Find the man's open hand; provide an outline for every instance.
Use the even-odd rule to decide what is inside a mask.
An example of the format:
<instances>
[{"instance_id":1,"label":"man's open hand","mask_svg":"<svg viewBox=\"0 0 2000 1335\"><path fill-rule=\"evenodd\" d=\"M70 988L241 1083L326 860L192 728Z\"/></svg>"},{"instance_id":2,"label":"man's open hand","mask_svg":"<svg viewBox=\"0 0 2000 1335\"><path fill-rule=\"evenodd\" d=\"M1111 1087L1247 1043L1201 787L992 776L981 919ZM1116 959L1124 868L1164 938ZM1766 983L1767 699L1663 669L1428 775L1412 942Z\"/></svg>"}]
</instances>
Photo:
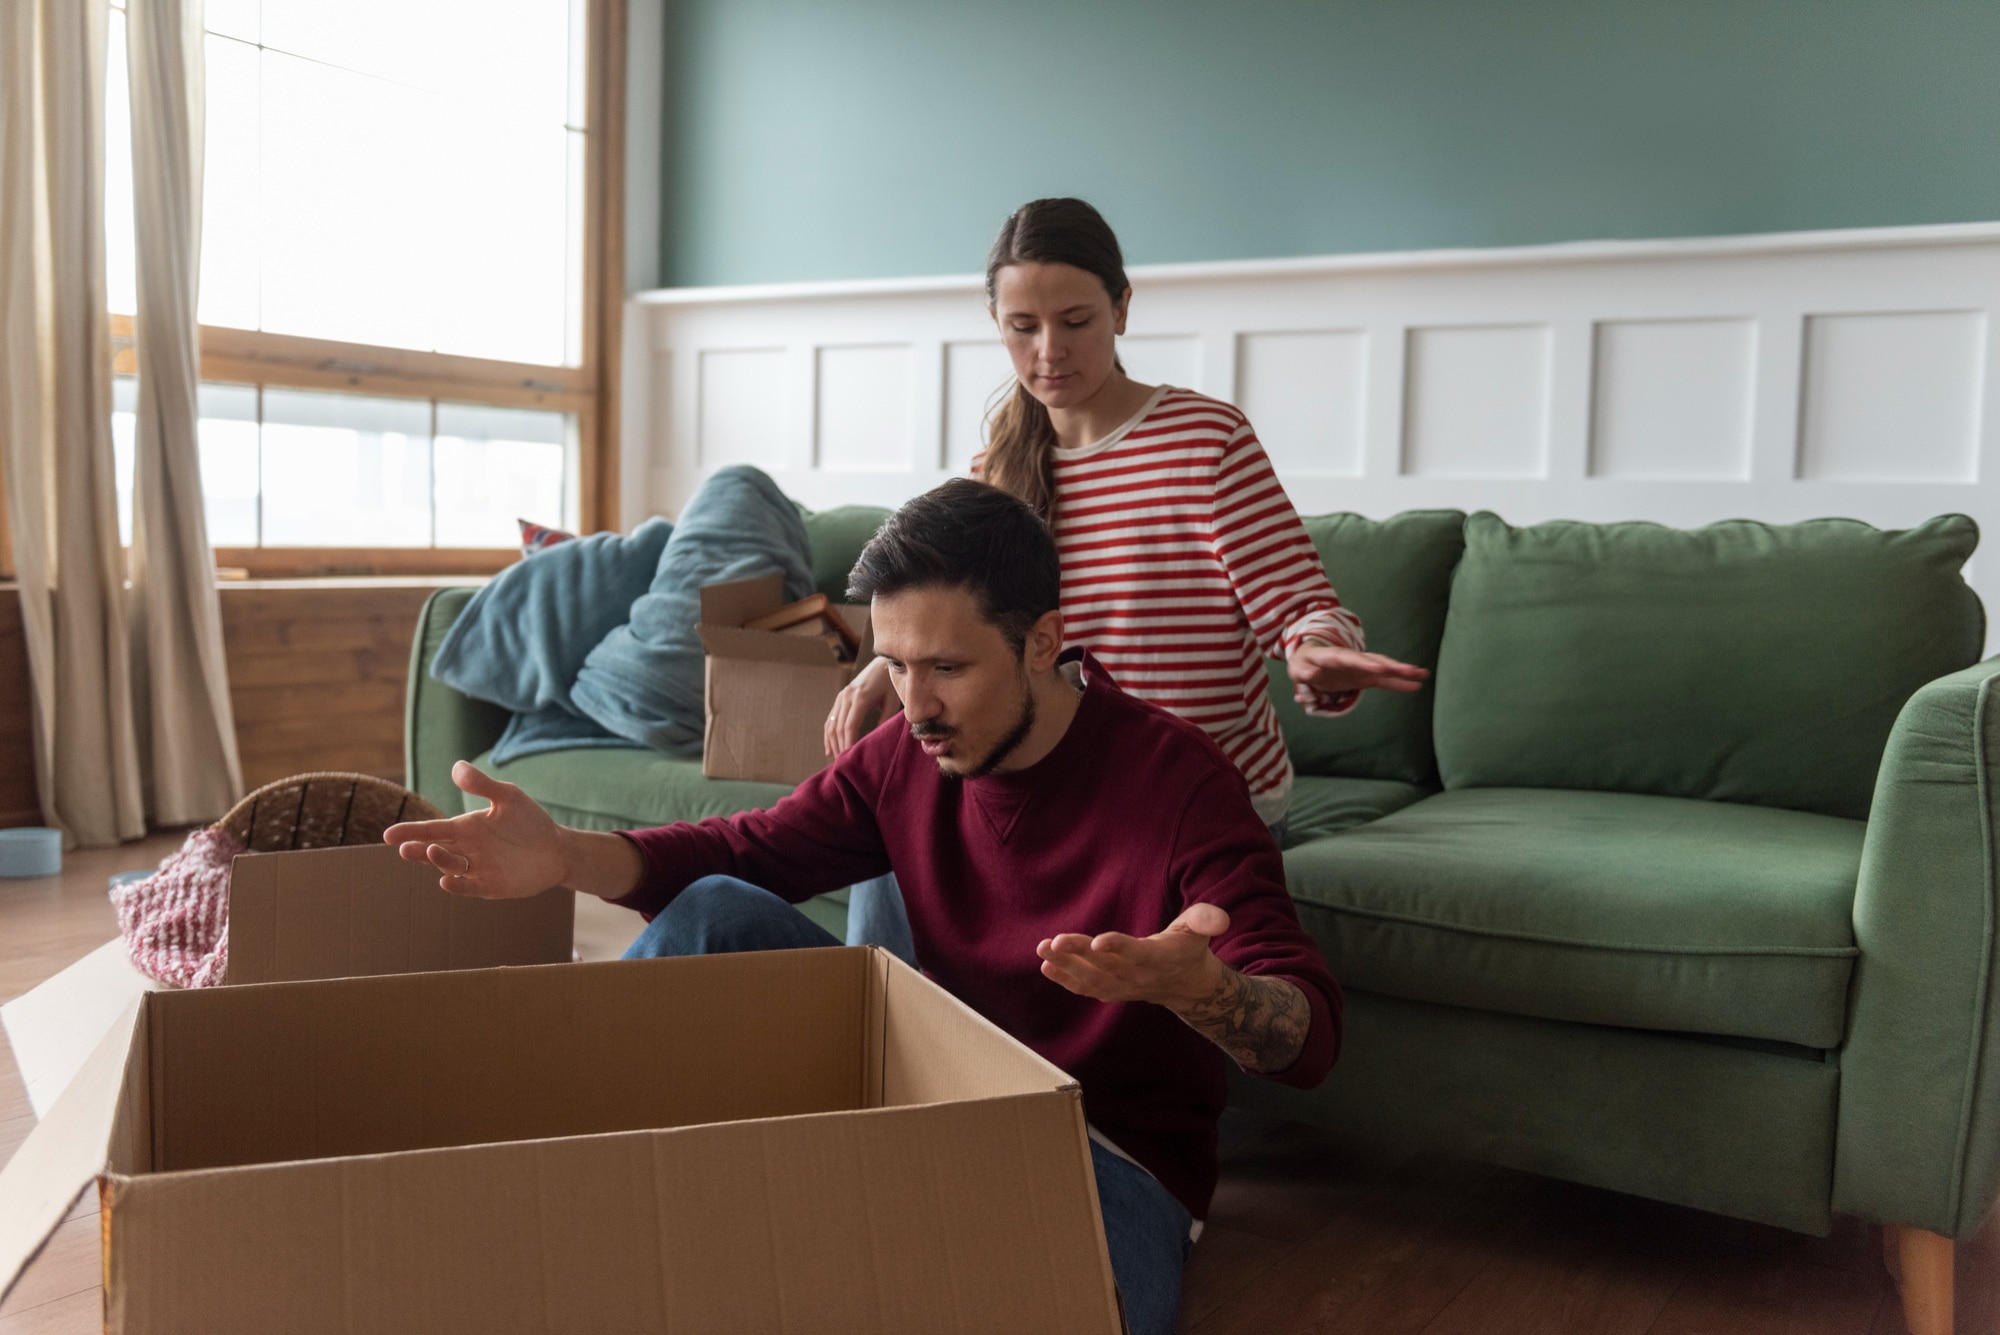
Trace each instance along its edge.
<instances>
[{"instance_id":1,"label":"man's open hand","mask_svg":"<svg viewBox=\"0 0 2000 1335\"><path fill-rule=\"evenodd\" d=\"M1037 947L1042 974L1077 994L1108 1002L1146 1001L1179 1009L1213 993L1226 969L1210 950L1210 940L1228 929L1229 915L1215 904L1192 904L1161 932L1142 938L1112 931L1092 937L1071 933L1044 940Z\"/></svg>"},{"instance_id":2,"label":"man's open hand","mask_svg":"<svg viewBox=\"0 0 2000 1335\"><path fill-rule=\"evenodd\" d=\"M1298 986L1282 978L1248 976L1220 962L1209 943L1229 928L1228 912L1210 903L1193 903L1161 932L1143 939L1116 932L1097 935L1064 934L1038 943L1042 973L1076 994L1107 1002L1151 1002L1168 1007L1193 1029L1221 1047L1246 1070L1271 1073L1290 1068L1303 1049L1311 1021L1311 1006Z\"/></svg>"},{"instance_id":3,"label":"man's open hand","mask_svg":"<svg viewBox=\"0 0 2000 1335\"><path fill-rule=\"evenodd\" d=\"M487 899L525 898L563 884L567 870L562 827L518 787L489 777L463 759L454 765L451 778L461 790L490 802L487 808L444 820L400 823L384 832L384 841L398 846L402 859L429 863L441 872L440 886L449 893Z\"/></svg>"}]
</instances>

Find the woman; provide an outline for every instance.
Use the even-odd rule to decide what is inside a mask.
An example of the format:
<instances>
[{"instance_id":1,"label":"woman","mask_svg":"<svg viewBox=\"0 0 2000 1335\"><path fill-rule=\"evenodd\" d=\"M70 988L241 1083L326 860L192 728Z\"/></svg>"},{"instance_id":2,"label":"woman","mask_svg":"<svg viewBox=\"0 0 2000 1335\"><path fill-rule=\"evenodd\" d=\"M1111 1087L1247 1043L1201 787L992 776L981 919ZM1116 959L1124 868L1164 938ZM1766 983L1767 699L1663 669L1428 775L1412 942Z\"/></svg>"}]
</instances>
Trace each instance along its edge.
<instances>
[{"instance_id":1,"label":"woman","mask_svg":"<svg viewBox=\"0 0 2000 1335\"><path fill-rule=\"evenodd\" d=\"M1417 691L1428 672L1365 650L1359 621L1339 603L1312 545L1244 415L1232 406L1188 390L1136 383L1117 360L1115 338L1124 332L1131 296L1117 239L1096 209L1078 199L1043 199L1026 204L1006 220L988 256L985 291L1017 378L1011 396L994 415L974 475L1031 503L1050 525L1063 560L1062 608L1068 642L1087 646L1121 688L1201 726L1243 772L1257 810L1281 843L1294 774L1266 690L1265 655L1284 658L1298 702L1309 713L1332 717L1350 711L1365 688ZM896 702L885 664L878 658L841 693L825 726L827 753L843 751ZM856 888L850 904L850 938L912 953L891 879Z\"/></svg>"}]
</instances>

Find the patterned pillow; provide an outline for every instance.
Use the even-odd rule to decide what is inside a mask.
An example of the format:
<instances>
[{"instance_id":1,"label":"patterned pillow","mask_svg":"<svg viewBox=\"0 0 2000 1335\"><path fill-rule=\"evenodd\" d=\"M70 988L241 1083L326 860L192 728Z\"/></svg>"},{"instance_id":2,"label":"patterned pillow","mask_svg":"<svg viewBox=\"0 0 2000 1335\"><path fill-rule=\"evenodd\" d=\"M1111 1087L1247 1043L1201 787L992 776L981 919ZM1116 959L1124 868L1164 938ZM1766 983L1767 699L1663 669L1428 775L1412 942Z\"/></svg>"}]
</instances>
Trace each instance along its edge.
<instances>
[{"instance_id":1,"label":"patterned pillow","mask_svg":"<svg viewBox=\"0 0 2000 1335\"><path fill-rule=\"evenodd\" d=\"M524 557L530 557L543 550L558 543L574 538L576 535L562 530L537 524L525 519L518 519L521 536L521 543Z\"/></svg>"}]
</instances>

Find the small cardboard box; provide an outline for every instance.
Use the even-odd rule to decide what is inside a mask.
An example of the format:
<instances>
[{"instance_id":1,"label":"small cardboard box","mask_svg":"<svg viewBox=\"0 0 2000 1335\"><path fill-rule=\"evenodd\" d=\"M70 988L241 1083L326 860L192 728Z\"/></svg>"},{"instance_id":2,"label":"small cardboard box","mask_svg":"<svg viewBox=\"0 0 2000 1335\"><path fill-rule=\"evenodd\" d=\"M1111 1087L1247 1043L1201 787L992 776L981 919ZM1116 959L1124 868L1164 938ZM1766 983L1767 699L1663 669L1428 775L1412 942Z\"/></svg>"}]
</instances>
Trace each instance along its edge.
<instances>
[{"instance_id":1,"label":"small cardboard box","mask_svg":"<svg viewBox=\"0 0 2000 1335\"><path fill-rule=\"evenodd\" d=\"M573 957L574 894L560 888L529 899L499 901L472 899L443 892L435 867L403 860L393 846L376 845L239 856L231 866L228 984L308 980L335 977L567 962Z\"/></svg>"},{"instance_id":2,"label":"small cardboard box","mask_svg":"<svg viewBox=\"0 0 2000 1335\"><path fill-rule=\"evenodd\" d=\"M404 861L387 845L241 855L232 864L229 907L230 957L225 983L234 984L569 961L573 950L574 894L564 889L516 902L473 900L446 894L429 866ZM2 1007L0 1015L35 1113L45 1115L111 1024L142 994L158 986L132 966L124 942L115 939Z\"/></svg>"},{"instance_id":3,"label":"small cardboard box","mask_svg":"<svg viewBox=\"0 0 2000 1335\"><path fill-rule=\"evenodd\" d=\"M852 661L841 663L818 637L747 629L744 624L785 605L782 576L774 574L708 586L701 589L699 633L706 651L705 678L706 714L703 762L704 776L797 784L828 764L823 745L824 725L839 692L873 654L868 607L836 604L832 609L854 631L861 648Z\"/></svg>"},{"instance_id":4,"label":"small cardboard box","mask_svg":"<svg viewBox=\"0 0 2000 1335\"><path fill-rule=\"evenodd\" d=\"M146 994L108 1036L0 1177L0 1295L93 1179L102 1204L106 1329L113 1332L264 1331L364 1335L404 1332L961 1331L1118 1332L1120 1321L1101 1226L1079 1089L1072 1080L894 958L876 949L835 948L681 959L395 975Z\"/></svg>"}]
</instances>

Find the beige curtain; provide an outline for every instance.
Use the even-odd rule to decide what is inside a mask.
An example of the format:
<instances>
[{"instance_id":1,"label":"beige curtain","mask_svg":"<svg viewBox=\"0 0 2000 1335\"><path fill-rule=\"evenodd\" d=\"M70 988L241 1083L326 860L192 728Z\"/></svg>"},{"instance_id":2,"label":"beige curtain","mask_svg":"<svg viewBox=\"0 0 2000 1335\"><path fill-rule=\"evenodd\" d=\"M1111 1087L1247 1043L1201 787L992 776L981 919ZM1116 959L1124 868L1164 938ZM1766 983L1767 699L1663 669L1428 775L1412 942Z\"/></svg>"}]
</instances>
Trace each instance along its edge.
<instances>
[{"instance_id":1,"label":"beige curtain","mask_svg":"<svg viewBox=\"0 0 2000 1335\"><path fill-rule=\"evenodd\" d=\"M204 67L202 0L128 0L135 214L138 220L136 348L138 387L133 535L131 557L132 641L149 811L160 824L186 824L218 817L240 794L242 785L228 685L212 552L208 541L196 434L199 367L197 301L200 246Z\"/></svg>"},{"instance_id":2,"label":"beige curtain","mask_svg":"<svg viewBox=\"0 0 2000 1335\"><path fill-rule=\"evenodd\" d=\"M0 98L4 98L4 198L0 198L0 301L5 307L5 346L0 348L0 399L15 560L31 666L38 780L45 818L82 844L110 844L144 833L110 427L110 359L103 230L104 88L107 10L101 0L5 0L0 5Z\"/></svg>"},{"instance_id":3,"label":"beige curtain","mask_svg":"<svg viewBox=\"0 0 2000 1335\"><path fill-rule=\"evenodd\" d=\"M103 0L0 0L0 414L0 441L32 681L37 779L45 819L85 846L115 843L144 834L148 786L165 822L191 821L220 813L239 784L227 706L194 443L194 258L198 241L199 162L191 148L200 125L200 16L154 9L144 21L149 53L133 89L140 231L141 339L145 343L136 516L137 613L129 605L118 529L110 420L111 353L106 309L103 198L107 6ZM143 778L128 614L140 629L151 751L172 778Z\"/></svg>"}]
</instances>

